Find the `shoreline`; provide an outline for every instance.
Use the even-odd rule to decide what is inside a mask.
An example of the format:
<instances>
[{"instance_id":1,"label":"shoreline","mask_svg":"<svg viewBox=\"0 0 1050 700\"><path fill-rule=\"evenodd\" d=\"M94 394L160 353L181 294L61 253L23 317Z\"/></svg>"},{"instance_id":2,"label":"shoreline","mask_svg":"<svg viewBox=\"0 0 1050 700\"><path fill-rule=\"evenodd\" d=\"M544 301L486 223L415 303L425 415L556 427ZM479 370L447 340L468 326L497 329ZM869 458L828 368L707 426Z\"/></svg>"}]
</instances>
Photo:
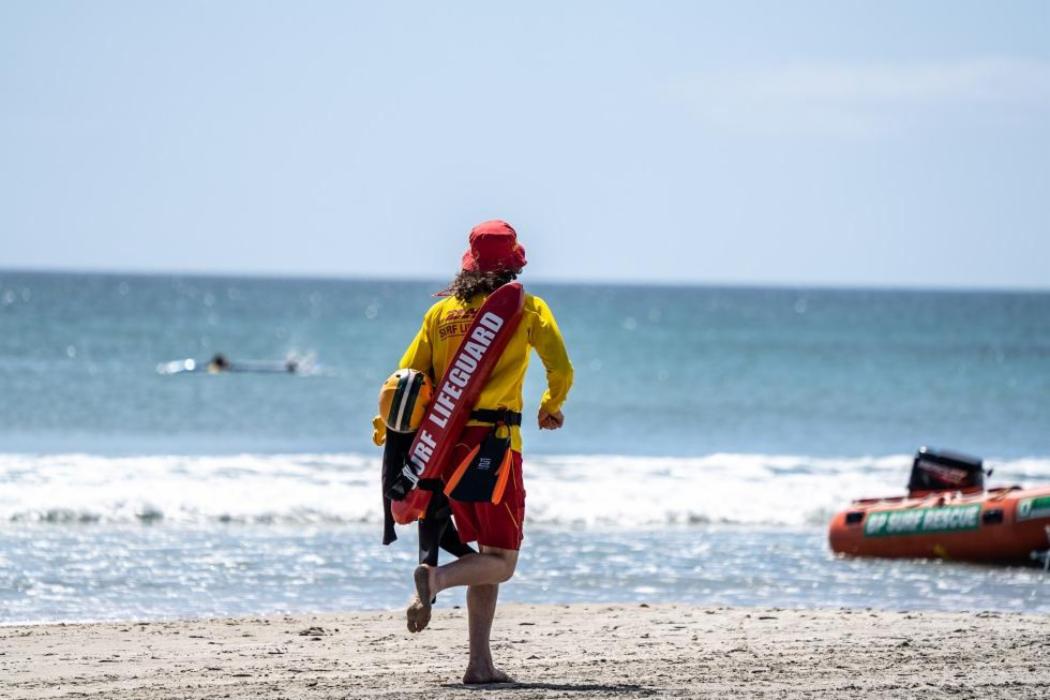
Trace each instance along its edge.
<instances>
[{"instance_id":1,"label":"shoreline","mask_svg":"<svg viewBox=\"0 0 1050 700\"><path fill-rule=\"evenodd\" d=\"M854 606L838 605L795 605L785 604L765 606L727 603L697 604L688 601L675 603L660 599L650 603L627 600L588 602L526 602L511 600L499 603L499 610L523 609L542 610L553 609L588 610L603 609L630 610L635 609L676 609L714 614L734 611L767 614L828 614L857 615L866 613L893 615L973 616L979 617L1006 616L1045 618L1050 626L1050 612L1014 610L1003 608L941 609L925 607L920 604L914 606L882 607L875 605ZM237 624L269 621L335 619L366 617L403 616L404 609L382 607L365 607L338 611L321 609L217 614L178 614L167 617L143 617L80 619L57 619L0 621L0 641L5 638L4 632L17 628L60 628L208 624L212 623ZM460 595L455 602L438 602L433 608L433 614L446 613L454 619L461 612L465 621L465 599ZM1041 567L1030 566L1017 568L1042 571ZM445 591L443 595L454 596L455 592Z\"/></svg>"},{"instance_id":2,"label":"shoreline","mask_svg":"<svg viewBox=\"0 0 1050 700\"><path fill-rule=\"evenodd\" d=\"M429 628L417 636L406 632L402 611L195 619L146 622L54 623L0 626L0 696L15 698L100 696L114 698L438 698L696 697L742 693L749 697L812 697L830 695L857 697L1043 697L1050 684L1050 641L1046 615L998 612L892 612L864 609L796 609L675 605L507 605L499 609L492 637L496 662L520 682L477 689L459 684L466 657L466 610L438 608Z\"/></svg>"}]
</instances>

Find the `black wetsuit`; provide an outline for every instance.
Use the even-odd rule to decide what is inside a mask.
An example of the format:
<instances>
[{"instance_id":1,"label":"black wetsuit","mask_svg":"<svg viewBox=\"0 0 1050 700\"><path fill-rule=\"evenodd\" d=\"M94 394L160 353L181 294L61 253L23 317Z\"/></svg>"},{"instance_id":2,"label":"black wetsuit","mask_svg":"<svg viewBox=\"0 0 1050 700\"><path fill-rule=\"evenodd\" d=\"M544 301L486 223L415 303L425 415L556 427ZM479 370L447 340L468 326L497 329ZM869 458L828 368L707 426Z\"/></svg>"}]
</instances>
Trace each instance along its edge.
<instances>
[{"instance_id":1,"label":"black wetsuit","mask_svg":"<svg viewBox=\"0 0 1050 700\"><path fill-rule=\"evenodd\" d=\"M461 541L451 517L451 508L443 491L433 491L424 517L419 523L419 563L437 566L439 550L443 549L457 558L468 554L477 553L474 549ZM390 501L385 494L400 473L415 434L387 431L382 470L382 481L384 516L383 544L388 545L397 539Z\"/></svg>"}]
</instances>

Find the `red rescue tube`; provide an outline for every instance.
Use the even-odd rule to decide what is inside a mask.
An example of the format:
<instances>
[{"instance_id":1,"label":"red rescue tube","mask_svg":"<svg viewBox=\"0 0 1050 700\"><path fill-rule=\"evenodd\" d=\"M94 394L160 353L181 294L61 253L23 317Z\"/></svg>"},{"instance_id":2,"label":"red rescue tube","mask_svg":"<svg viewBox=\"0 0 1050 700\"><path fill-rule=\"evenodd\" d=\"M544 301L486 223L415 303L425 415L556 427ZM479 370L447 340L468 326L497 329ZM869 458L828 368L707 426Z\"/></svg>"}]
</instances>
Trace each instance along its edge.
<instances>
[{"instance_id":1,"label":"red rescue tube","mask_svg":"<svg viewBox=\"0 0 1050 700\"><path fill-rule=\"evenodd\" d=\"M1050 549L1050 487L1031 488L1005 487L986 491L933 493L924 496L858 500L845 510L835 515L829 526L829 545L834 552L854 556L902 558L937 558L977 562L1023 563L1031 560L1031 553Z\"/></svg>"},{"instance_id":2,"label":"red rescue tube","mask_svg":"<svg viewBox=\"0 0 1050 700\"><path fill-rule=\"evenodd\" d=\"M485 300L452 357L442 379L435 387L436 395L427 410L410 449L407 469L411 471L415 479L435 479L439 477L492 370L520 322L525 298L524 289L520 283L513 282L499 287ZM396 523L408 524L424 516L431 495L430 491L414 488L403 501L393 501L391 509Z\"/></svg>"}]
</instances>

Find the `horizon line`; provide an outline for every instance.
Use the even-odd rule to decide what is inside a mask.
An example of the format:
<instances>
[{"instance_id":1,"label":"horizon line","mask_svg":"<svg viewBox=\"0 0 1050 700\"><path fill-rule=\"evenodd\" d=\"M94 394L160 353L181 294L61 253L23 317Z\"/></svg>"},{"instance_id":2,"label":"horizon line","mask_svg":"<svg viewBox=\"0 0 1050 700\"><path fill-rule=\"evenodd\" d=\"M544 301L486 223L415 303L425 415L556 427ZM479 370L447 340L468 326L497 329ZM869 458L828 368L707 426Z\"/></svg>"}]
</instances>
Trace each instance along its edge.
<instances>
[{"instance_id":1,"label":"horizon line","mask_svg":"<svg viewBox=\"0 0 1050 700\"><path fill-rule=\"evenodd\" d=\"M1043 294L1050 293L1050 286L962 285L914 285L890 283L824 282L806 282L786 280L751 281L729 280L645 279L592 278L576 279L536 276L529 281L539 284L574 286L610 286L672 288L713 288L865 291L960 292L986 293ZM444 278L393 274L382 276L368 274L331 272L293 272L266 270L257 271L93 268L18 266L0 266L0 276L6 273L102 276L173 277L306 281L397 282L445 284Z\"/></svg>"}]
</instances>

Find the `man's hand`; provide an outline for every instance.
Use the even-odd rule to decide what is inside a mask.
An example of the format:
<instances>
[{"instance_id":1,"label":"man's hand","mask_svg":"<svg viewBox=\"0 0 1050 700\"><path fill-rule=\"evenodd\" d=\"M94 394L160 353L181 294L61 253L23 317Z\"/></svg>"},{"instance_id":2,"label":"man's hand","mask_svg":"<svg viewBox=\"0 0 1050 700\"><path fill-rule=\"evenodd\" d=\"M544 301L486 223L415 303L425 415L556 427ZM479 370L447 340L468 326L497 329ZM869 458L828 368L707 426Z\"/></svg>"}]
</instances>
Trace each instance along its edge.
<instances>
[{"instance_id":1,"label":"man's hand","mask_svg":"<svg viewBox=\"0 0 1050 700\"><path fill-rule=\"evenodd\" d=\"M562 427L564 423L564 416L561 410L554 413L550 413L541 407L538 413L538 424L540 429L556 430Z\"/></svg>"}]
</instances>

